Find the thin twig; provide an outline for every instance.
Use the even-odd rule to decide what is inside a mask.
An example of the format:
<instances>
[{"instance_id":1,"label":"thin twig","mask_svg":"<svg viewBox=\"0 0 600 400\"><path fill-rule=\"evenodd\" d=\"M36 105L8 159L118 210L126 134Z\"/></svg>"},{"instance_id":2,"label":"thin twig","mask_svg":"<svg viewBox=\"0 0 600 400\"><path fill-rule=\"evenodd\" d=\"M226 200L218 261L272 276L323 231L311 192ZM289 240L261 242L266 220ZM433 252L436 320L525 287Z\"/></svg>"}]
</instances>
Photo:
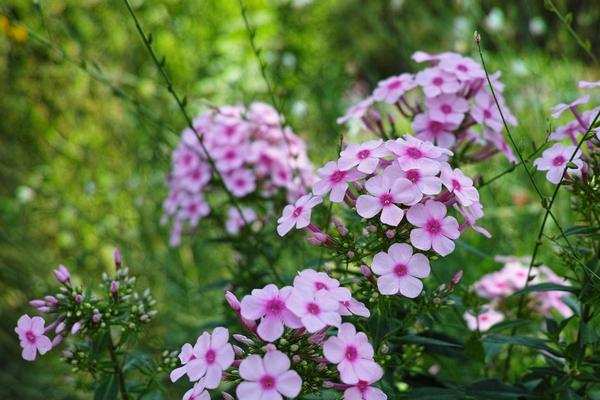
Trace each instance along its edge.
<instances>
[{"instance_id":1,"label":"thin twig","mask_svg":"<svg viewBox=\"0 0 600 400\"><path fill-rule=\"evenodd\" d=\"M117 356L115 346L113 342L112 338L109 331L108 336L108 350L111 361L113 365L114 374L117 379L117 381L122 400L128 400L129 398L126 388L124 374Z\"/></svg>"}]
</instances>

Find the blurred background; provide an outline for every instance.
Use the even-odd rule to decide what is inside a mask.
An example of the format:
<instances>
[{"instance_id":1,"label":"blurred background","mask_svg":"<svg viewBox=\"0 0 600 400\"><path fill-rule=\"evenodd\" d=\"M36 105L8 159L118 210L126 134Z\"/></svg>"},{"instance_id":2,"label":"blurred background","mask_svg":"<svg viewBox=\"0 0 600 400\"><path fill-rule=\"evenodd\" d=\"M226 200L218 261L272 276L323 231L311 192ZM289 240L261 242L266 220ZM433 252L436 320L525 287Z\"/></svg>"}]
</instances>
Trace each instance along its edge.
<instances>
[{"instance_id":1,"label":"blurred background","mask_svg":"<svg viewBox=\"0 0 600 400\"><path fill-rule=\"evenodd\" d=\"M158 300L158 317L150 326L142 347L155 353L193 339L203 327L222 320L221 294L235 261L226 248L204 239L211 233L202 231L176 249L168 248L168 227L159 226L171 153L185 124L152 63L121 0L2 0L0 10L0 324L0 398L47 399L90 398L59 358L59 352L52 352L35 363L23 362L13 329L20 314L30 311L26 302L55 288L51 272L60 262L68 266L79 282L97 283L101 272L112 269L112 250L120 246L126 263L139 277L140 287L149 286ZM244 0L276 94L289 125L309 143L309 153L316 166L334 157L341 128L335 121L347 107L370 91L378 81L390 75L419 68L409 58L414 51L457 51L478 59L472 33L479 30L491 70L501 70L508 101L520 123L513 133L525 154L542 141L549 128L548 111L552 105L577 96L576 81L600 79L600 70L592 59L600 57L600 8L595 1L554 1L562 17L549 10L543 1L297 0ZM270 99L252 51L237 0L133 0L133 4L146 31L153 34L155 50L165 57L177 91L187 94L190 110L201 111L208 102L218 105ZM540 207L520 169L483 189L481 198L487 212L482 224L495 236L489 241L470 233L462 238L456 252L438 264L440 279L447 278L443 270L465 269L467 285L485 272L500 267L492 261L495 254L530 255ZM509 166L501 156L493 162L469 170L489 177ZM563 220L569 220L567 202L562 198L558 205ZM577 43L560 18L571 24L584 43Z\"/></svg>"}]
</instances>

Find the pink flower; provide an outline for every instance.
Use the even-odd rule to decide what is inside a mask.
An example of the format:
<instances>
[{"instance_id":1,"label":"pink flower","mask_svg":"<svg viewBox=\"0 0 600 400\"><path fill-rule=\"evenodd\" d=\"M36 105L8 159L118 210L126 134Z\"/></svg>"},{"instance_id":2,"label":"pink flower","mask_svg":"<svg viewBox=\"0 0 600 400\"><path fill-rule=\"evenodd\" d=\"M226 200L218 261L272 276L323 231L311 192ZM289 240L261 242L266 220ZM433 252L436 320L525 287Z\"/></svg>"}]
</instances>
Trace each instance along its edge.
<instances>
[{"instance_id":1,"label":"pink flower","mask_svg":"<svg viewBox=\"0 0 600 400\"><path fill-rule=\"evenodd\" d=\"M577 99L572 102L567 104L565 103L560 103L552 108L551 110L551 114L553 118L559 118L562 113L568 109L576 108L579 105L585 104L589 101L590 97L588 94Z\"/></svg>"},{"instance_id":2,"label":"pink flower","mask_svg":"<svg viewBox=\"0 0 600 400\"><path fill-rule=\"evenodd\" d=\"M202 195L187 195L182 197L179 213L182 219L188 220L192 226L195 226L202 217L207 216L210 212L210 208L204 199Z\"/></svg>"},{"instance_id":3,"label":"pink flower","mask_svg":"<svg viewBox=\"0 0 600 400\"><path fill-rule=\"evenodd\" d=\"M388 250L388 252L380 252L374 255L372 269L375 274L380 275L377 281L379 292L385 295L394 295L400 292L404 297L415 298L420 294L423 288L423 285L419 278L429 277L430 269L429 261L425 255L418 253L414 254L410 245L403 243L394 243Z\"/></svg>"},{"instance_id":4,"label":"pink flower","mask_svg":"<svg viewBox=\"0 0 600 400\"><path fill-rule=\"evenodd\" d=\"M70 282L70 275L69 271L65 266L61 264L58 268L53 271L54 275L56 279L59 283L66 283Z\"/></svg>"},{"instance_id":5,"label":"pink flower","mask_svg":"<svg viewBox=\"0 0 600 400\"><path fill-rule=\"evenodd\" d=\"M489 130L485 130L484 133L485 138L494 145L497 149L501 151L511 163L516 163L517 159L512 150L508 145L502 134L500 132L496 132Z\"/></svg>"},{"instance_id":6,"label":"pink flower","mask_svg":"<svg viewBox=\"0 0 600 400\"><path fill-rule=\"evenodd\" d=\"M585 81L583 80L578 82L578 87L583 89L587 89L600 87L600 81Z\"/></svg>"},{"instance_id":7,"label":"pink flower","mask_svg":"<svg viewBox=\"0 0 600 400\"><path fill-rule=\"evenodd\" d=\"M314 196L310 194L307 194L298 199L293 205L287 205L284 209L282 215L278 220L278 224L277 231L280 236L283 236L289 232L295 225L297 229L302 229L310 224L311 212L312 208L321 203L323 199L319 196Z\"/></svg>"},{"instance_id":8,"label":"pink flower","mask_svg":"<svg viewBox=\"0 0 600 400\"><path fill-rule=\"evenodd\" d=\"M374 351L366 335L362 332L357 333L353 324L345 323L339 327L337 336L333 336L326 340L323 346L323 352L326 359L332 363L336 364L342 381L347 384L357 384L360 380L369 381L374 381L380 378L382 374L382 369L373 359Z\"/></svg>"},{"instance_id":9,"label":"pink flower","mask_svg":"<svg viewBox=\"0 0 600 400\"><path fill-rule=\"evenodd\" d=\"M467 312L462 316L466 322L469 329L473 331L478 330L482 332L490 329L494 325L504 320L504 315L501 313L490 308L484 311L476 316L470 313L471 312Z\"/></svg>"},{"instance_id":10,"label":"pink flower","mask_svg":"<svg viewBox=\"0 0 600 400\"><path fill-rule=\"evenodd\" d=\"M402 169L421 168L426 164L433 165L439 165L439 160L443 157L452 155L452 151L435 146L429 142L421 140L411 136L407 136L395 140L386 142L386 148L396 155L398 163Z\"/></svg>"},{"instance_id":11,"label":"pink flower","mask_svg":"<svg viewBox=\"0 0 600 400\"><path fill-rule=\"evenodd\" d=\"M470 227L477 232L490 239L492 235L484 228L476 224L479 219L484 216L482 203L475 202L469 206L464 206L456 204L454 206L462 215L465 219L466 225Z\"/></svg>"},{"instance_id":12,"label":"pink flower","mask_svg":"<svg viewBox=\"0 0 600 400\"><path fill-rule=\"evenodd\" d=\"M424 204L418 204L411 207L407 213L407 218L410 223L418 228L411 230L410 237L412 245L418 249L423 250L428 250L432 248L436 252L444 257L453 251L455 246L453 240L457 239L460 235L458 228L458 223L455 218L446 216L446 207L441 203L433 200L429 200Z\"/></svg>"},{"instance_id":13,"label":"pink flower","mask_svg":"<svg viewBox=\"0 0 600 400\"><path fill-rule=\"evenodd\" d=\"M475 95L474 104L470 112L470 114L474 120L481 124L486 126L496 132L501 132L503 128L503 122L497 106L492 96L485 91L481 90Z\"/></svg>"},{"instance_id":14,"label":"pink flower","mask_svg":"<svg viewBox=\"0 0 600 400\"><path fill-rule=\"evenodd\" d=\"M416 86L412 74L405 73L398 76L393 76L384 80L379 82L377 87L374 91L372 96L375 101L382 101L390 104L394 104L400 99L402 95Z\"/></svg>"},{"instance_id":15,"label":"pink flower","mask_svg":"<svg viewBox=\"0 0 600 400\"><path fill-rule=\"evenodd\" d=\"M194 386L185 393L182 400L210 400L210 395L205 389L203 382L197 382Z\"/></svg>"},{"instance_id":16,"label":"pink flower","mask_svg":"<svg viewBox=\"0 0 600 400\"><path fill-rule=\"evenodd\" d=\"M366 318L370 317L370 312L368 308L361 302L351 297L349 300L344 300L339 302L340 306L338 311L341 316L358 315Z\"/></svg>"},{"instance_id":17,"label":"pink flower","mask_svg":"<svg viewBox=\"0 0 600 400\"><path fill-rule=\"evenodd\" d=\"M331 202L342 202L348 187L348 182L356 181L365 175L353 169L349 170L342 170L342 168L339 164L339 162L330 161L321 168L317 170L317 174L321 179L313 185L313 194L321 196L331 191L330 198Z\"/></svg>"},{"instance_id":18,"label":"pink flower","mask_svg":"<svg viewBox=\"0 0 600 400\"><path fill-rule=\"evenodd\" d=\"M262 358L258 355L251 355L242 361L239 368L240 377L245 381L240 383L236 389L237 399L250 400L281 400L283 396L290 398L294 398L298 396L302 385L302 381L298 373L290 369L290 362L288 357L283 353L277 350L270 350Z\"/></svg>"},{"instance_id":19,"label":"pink flower","mask_svg":"<svg viewBox=\"0 0 600 400\"><path fill-rule=\"evenodd\" d=\"M173 153L173 158L174 174L178 176L185 175L199 166L201 161L198 153L190 148L189 146L184 145L180 145Z\"/></svg>"},{"instance_id":20,"label":"pink flower","mask_svg":"<svg viewBox=\"0 0 600 400\"><path fill-rule=\"evenodd\" d=\"M237 169L243 166L245 159L245 154L247 154L248 150L245 146L233 145L228 146L216 147L210 152L216 162L216 166L219 171L226 172Z\"/></svg>"},{"instance_id":21,"label":"pink flower","mask_svg":"<svg viewBox=\"0 0 600 400\"><path fill-rule=\"evenodd\" d=\"M294 288L285 305L300 319L305 329L310 333L314 333L328 326L338 326L341 322L341 317L339 313L339 302L329 294L323 291L313 292Z\"/></svg>"},{"instance_id":22,"label":"pink flower","mask_svg":"<svg viewBox=\"0 0 600 400\"><path fill-rule=\"evenodd\" d=\"M433 68L428 68L420 72L416 76L415 81L422 87L426 97L434 97L444 93L451 94L458 92L461 88L461 85L455 76L441 69L435 67Z\"/></svg>"},{"instance_id":23,"label":"pink flower","mask_svg":"<svg viewBox=\"0 0 600 400\"><path fill-rule=\"evenodd\" d=\"M44 335L45 327L44 328L45 323L44 319L38 316L31 318L26 314L20 317L18 321L15 330L19 338L22 349L22 358L28 361L35 361L38 352L42 355L49 351L52 347L52 343L48 337Z\"/></svg>"},{"instance_id":24,"label":"pink flower","mask_svg":"<svg viewBox=\"0 0 600 400\"><path fill-rule=\"evenodd\" d=\"M230 367L234 360L234 353L232 345L228 343L229 337L229 333L226 328L218 327L214 329L212 334L205 332L198 338L194 348L188 343L183 346L179 356L183 366L172 371L170 375L171 380L174 382L186 373L191 381L196 381L201 379L205 387L211 389L218 387L222 378L223 371Z\"/></svg>"},{"instance_id":25,"label":"pink flower","mask_svg":"<svg viewBox=\"0 0 600 400\"><path fill-rule=\"evenodd\" d=\"M422 194L429 195L435 195L439 194L442 188L442 183L439 177L437 177L440 170L438 163L423 164L421 167L402 170L397 163L387 166L383 174L393 179L403 178L408 180L412 186L410 190L420 194L415 197L415 201L409 205L417 204L422 198Z\"/></svg>"},{"instance_id":26,"label":"pink flower","mask_svg":"<svg viewBox=\"0 0 600 400\"><path fill-rule=\"evenodd\" d=\"M350 291L346 288L340 286L340 282L336 279L330 277L325 272L318 272L312 269L305 269L298 274L294 279L294 287L304 291L316 293L317 292L323 292L327 294L332 298L341 301L349 300L351 297Z\"/></svg>"},{"instance_id":27,"label":"pink flower","mask_svg":"<svg viewBox=\"0 0 600 400\"><path fill-rule=\"evenodd\" d=\"M358 214L365 218L370 218L381 212L380 218L381 222L392 226L398 226L404 215L404 211L396 205L400 203L407 204L413 204L420 199L421 193L413 188L411 182L403 178L399 178L394 180L385 175L379 175L373 177L366 181L365 188L371 194L359 196L356 202L356 209Z\"/></svg>"},{"instance_id":28,"label":"pink flower","mask_svg":"<svg viewBox=\"0 0 600 400\"><path fill-rule=\"evenodd\" d=\"M460 124L463 121L465 114L469 109L469 104L465 99L452 94L443 94L436 97L426 99L426 105L431 119L444 123Z\"/></svg>"},{"instance_id":29,"label":"pink flower","mask_svg":"<svg viewBox=\"0 0 600 400\"><path fill-rule=\"evenodd\" d=\"M211 175L211 171L209 166L205 163L201 163L194 167L189 170L183 175L177 177L180 188L186 190L190 192L197 192L201 190L210 181Z\"/></svg>"},{"instance_id":30,"label":"pink flower","mask_svg":"<svg viewBox=\"0 0 600 400\"><path fill-rule=\"evenodd\" d=\"M576 151L576 146L565 146L559 143L557 143L543 152L542 157L535 160L534 164L539 171L547 171L546 176L548 181L554 184L559 184L567 167L567 164L575 152L575 155L572 161L577 167L577 169L570 169L566 172L580 177L581 173L581 170L584 164L580 158L581 154L581 150Z\"/></svg>"},{"instance_id":31,"label":"pink flower","mask_svg":"<svg viewBox=\"0 0 600 400\"><path fill-rule=\"evenodd\" d=\"M449 148L453 146L456 141L456 138L453 132L459 126L456 124L445 122L441 122L431 119L428 113L422 113L415 116L412 125L414 132L419 139L430 142L440 147Z\"/></svg>"},{"instance_id":32,"label":"pink flower","mask_svg":"<svg viewBox=\"0 0 600 400\"><path fill-rule=\"evenodd\" d=\"M387 395L383 391L377 388L370 385L381 378L379 378L371 382L363 380L359 380L359 382L345 390L343 400L387 400Z\"/></svg>"},{"instance_id":33,"label":"pink flower","mask_svg":"<svg viewBox=\"0 0 600 400\"><path fill-rule=\"evenodd\" d=\"M243 168L237 169L223 176L224 182L227 187L235 197L243 197L252 192L256 189L256 179L254 174L249 170Z\"/></svg>"},{"instance_id":34,"label":"pink flower","mask_svg":"<svg viewBox=\"0 0 600 400\"><path fill-rule=\"evenodd\" d=\"M367 112L373 103L373 97L369 97L352 106L347 110L345 115L338 118L336 122L339 124L344 124L351 120L358 120L362 118Z\"/></svg>"},{"instance_id":35,"label":"pink flower","mask_svg":"<svg viewBox=\"0 0 600 400\"><path fill-rule=\"evenodd\" d=\"M378 140L373 140L358 144L350 144L346 149L341 152L341 156L338 162L339 169L348 170L356 166L358 171L368 174L374 173L379 163L379 159L386 155L388 152L382 145L383 141L380 139Z\"/></svg>"},{"instance_id":36,"label":"pink flower","mask_svg":"<svg viewBox=\"0 0 600 400\"><path fill-rule=\"evenodd\" d=\"M439 66L441 69L453 74L460 80L464 82L476 79L485 79L485 72L480 65L470 58L456 55L455 57L449 57L441 60Z\"/></svg>"},{"instance_id":37,"label":"pink flower","mask_svg":"<svg viewBox=\"0 0 600 400\"><path fill-rule=\"evenodd\" d=\"M229 234L233 235L237 235L246 223L250 224L256 220L257 216L255 212L252 208L246 207L242 208L242 212L241 216L237 208L233 207L229 207L227 214L227 219L225 223L226 230Z\"/></svg>"},{"instance_id":38,"label":"pink flower","mask_svg":"<svg viewBox=\"0 0 600 400\"><path fill-rule=\"evenodd\" d=\"M440 179L449 192L454 194L461 205L465 206L469 206L479 201L479 195L477 190L473 185L472 179L466 176L461 170L457 168L453 170L447 163L441 170Z\"/></svg>"},{"instance_id":39,"label":"pink flower","mask_svg":"<svg viewBox=\"0 0 600 400\"><path fill-rule=\"evenodd\" d=\"M251 295L244 296L241 303L241 314L243 318L250 320L260 320L258 327L257 333L263 340L271 342L277 340L284 333L284 325L293 328L300 328L302 325L296 316L286 307L286 302L290 296L293 289L289 286L278 289L274 284L270 284L261 289L254 289Z\"/></svg>"},{"instance_id":40,"label":"pink flower","mask_svg":"<svg viewBox=\"0 0 600 400\"><path fill-rule=\"evenodd\" d=\"M577 144L577 136L586 132L586 131L576 119L562 126L558 127L555 131L550 134L550 139L556 141L567 139L571 140L572 143Z\"/></svg>"}]
</instances>

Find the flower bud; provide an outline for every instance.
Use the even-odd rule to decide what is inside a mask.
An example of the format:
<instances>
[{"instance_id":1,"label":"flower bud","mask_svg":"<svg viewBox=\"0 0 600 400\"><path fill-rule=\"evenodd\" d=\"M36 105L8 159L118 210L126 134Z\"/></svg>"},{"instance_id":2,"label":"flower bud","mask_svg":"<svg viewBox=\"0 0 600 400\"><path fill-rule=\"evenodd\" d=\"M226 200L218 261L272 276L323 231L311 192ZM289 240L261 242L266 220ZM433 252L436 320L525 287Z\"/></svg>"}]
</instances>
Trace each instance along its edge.
<instances>
[{"instance_id":1,"label":"flower bud","mask_svg":"<svg viewBox=\"0 0 600 400\"><path fill-rule=\"evenodd\" d=\"M452 284L455 285L459 284L463 276L463 270L460 270L454 274L451 280Z\"/></svg>"},{"instance_id":2,"label":"flower bud","mask_svg":"<svg viewBox=\"0 0 600 400\"><path fill-rule=\"evenodd\" d=\"M396 233L397 232L393 229L389 229L387 230L386 230L385 234L388 239L393 239L395 237Z\"/></svg>"},{"instance_id":3,"label":"flower bud","mask_svg":"<svg viewBox=\"0 0 600 400\"><path fill-rule=\"evenodd\" d=\"M223 392L222 395L222 399L225 400L235 400L235 398L233 396L226 392Z\"/></svg>"},{"instance_id":4,"label":"flower bud","mask_svg":"<svg viewBox=\"0 0 600 400\"><path fill-rule=\"evenodd\" d=\"M74 296L74 299L77 304L81 304L83 300L83 295L78 293Z\"/></svg>"},{"instance_id":5,"label":"flower bud","mask_svg":"<svg viewBox=\"0 0 600 400\"><path fill-rule=\"evenodd\" d=\"M369 224L366 228L368 232L373 233L377 232L377 227L375 225Z\"/></svg>"},{"instance_id":6,"label":"flower bud","mask_svg":"<svg viewBox=\"0 0 600 400\"><path fill-rule=\"evenodd\" d=\"M59 302L57 298L51 295L48 295L44 297L45 304L51 307L57 306Z\"/></svg>"},{"instance_id":7,"label":"flower bud","mask_svg":"<svg viewBox=\"0 0 600 400\"><path fill-rule=\"evenodd\" d=\"M29 302L29 305L35 308L39 308L45 306L46 304L47 303L43 300L38 299L34 299Z\"/></svg>"},{"instance_id":8,"label":"flower bud","mask_svg":"<svg viewBox=\"0 0 600 400\"><path fill-rule=\"evenodd\" d=\"M119 282L114 280L112 280L110 286L110 293L114 296L116 296L118 294L119 286Z\"/></svg>"},{"instance_id":9,"label":"flower bud","mask_svg":"<svg viewBox=\"0 0 600 400\"><path fill-rule=\"evenodd\" d=\"M64 337L61 335L56 335L53 339L51 344L53 348L57 346L63 341Z\"/></svg>"},{"instance_id":10,"label":"flower bud","mask_svg":"<svg viewBox=\"0 0 600 400\"><path fill-rule=\"evenodd\" d=\"M61 264L58 268L53 271L54 275L56 279L59 283L66 284L70 282L70 274L68 270L65 266Z\"/></svg>"},{"instance_id":11,"label":"flower bud","mask_svg":"<svg viewBox=\"0 0 600 400\"><path fill-rule=\"evenodd\" d=\"M94 313L92 316L92 322L95 324L99 323L101 321L102 315L102 314L98 312L99 313Z\"/></svg>"},{"instance_id":12,"label":"flower bud","mask_svg":"<svg viewBox=\"0 0 600 400\"><path fill-rule=\"evenodd\" d=\"M122 261L122 256L120 251L118 247L114 250L113 254L113 258L116 269L117 271L121 267Z\"/></svg>"},{"instance_id":13,"label":"flower bud","mask_svg":"<svg viewBox=\"0 0 600 400\"><path fill-rule=\"evenodd\" d=\"M233 338L240 343L247 345L253 345L254 343L251 339L241 334L235 334L234 333Z\"/></svg>"},{"instance_id":14,"label":"flower bud","mask_svg":"<svg viewBox=\"0 0 600 400\"><path fill-rule=\"evenodd\" d=\"M225 294L225 298L227 302L233 311L237 312L236 313L240 311L241 307L240 303L237 297L231 292L226 290Z\"/></svg>"},{"instance_id":15,"label":"flower bud","mask_svg":"<svg viewBox=\"0 0 600 400\"><path fill-rule=\"evenodd\" d=\"M263 348L265 352L273 351L277 350L276 346L274 344L270 343L267 343Z\"/></svg>"},{"instance_id":16,"label":"flower bud","mask_svg":"<svg viewBox=\"0 0 600 400\"><path fill-rule=\"evenodd\" d=\"M363 275L364 276L368 278L372 276L372 272L370 268L368 266L363 264L363 265L360 266L360 270Z\"/></svg>"},{"instance_id":17,"label":"flower bud","mask_svg":"<svg viewBox=\"0 0 600 400\"><path fill-rule=\"evenodd\" d=\"M243 357L245 354L244 350L238 346L236 345L232 345L235 355L237 355L239 357Z\"/></svg>"},{"instance_id":18,"label":"flower bud","mask_svg":"<svg viewBox=\"0 0 600 400\"><path fill-rule=\"evenodd\" d=\"M346 236L349 232L343 221L337 217L333 217L332 220L333 223L336 228L336 229L341 236Z\"/></svg>"},{"instance_id":19,"label":"flower bud","mask_svg":"<svg viewBox=\"0 0 600 400\"><path fill-rule=\"evenodd\" d=\"M65 323L64 322L60 322L56 327L55 330L55 334L59 334L64 331L65 327Z\"/></svg>"},{"instance_id":20,"label":"flower bud","mask_svg":"<svg viewBox=\"0 0 600 400\"><path fill-rule=\"evenodd\" d=\"M293 355L292 358L292 362L296 364L300 362L301 361L301 357L298 355Z\"/></svg>"},{"instance_id":21,"label":"flower bud","mask_svg":"<svg viewBox=\"0 0 600 400\"><path fill-rule=\"evenodd\" d=\"M347 257L347 258L351 259L355 257L355 253L351 250L349 250L346 255Z\"/></svg>"},{"instance_id":22,"label":"flower bud","mask_svg":"<svg viewBox=\"0 0 600 400\"><path fill-rule=\"evenodd\" d=\"M78 321L73 324L70 331L72 335L75 335L81 330L82 326L81 321Z\"/></svg>"}]
</instances>

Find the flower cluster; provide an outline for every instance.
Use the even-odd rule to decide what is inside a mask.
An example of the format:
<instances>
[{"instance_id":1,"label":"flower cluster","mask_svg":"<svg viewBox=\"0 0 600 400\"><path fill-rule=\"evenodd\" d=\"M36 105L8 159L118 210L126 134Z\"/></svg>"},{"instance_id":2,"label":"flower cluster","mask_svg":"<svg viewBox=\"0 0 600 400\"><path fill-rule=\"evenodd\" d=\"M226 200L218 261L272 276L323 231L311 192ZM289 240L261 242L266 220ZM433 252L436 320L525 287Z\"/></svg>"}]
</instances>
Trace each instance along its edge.
<instances>
[{"instance_id":1,"label":"flower cluster","mask_svg":"<svg viewBox=\"0 0 600 400\"><path fill-rule=\"evenodd\" d=\"M103 290L106 298L101 298L79 286L73 284L70 272L65 266L61 265L54 271L55 278L61 285L58 293L28 302L38 312L54 319L47 326L45 319L39 316L30 317L27 313L19 318L15 331L19 337L23 359L30 361L35 360L38 352L42 355L61 344L67 336L90 336L100 332L106 332L112 324L126 327L132 332L136 331L140 325L150 322L157 312L153 309L156 303L147 289L141 296L134 289L136 278L129 275L129 269L122 267L121 253L117 249L113 255L117 271L116 276L110 277L105 273L103 277ZM65 351L65 359L74 365L81 364L74 357L77 352Z\"/></svg>"},{"instance_id":2,"label":"flower cluster","mask_svg":"<svg viewBox=\"0 0 600 400\"><path fill-rule=\"evenodd\" d=\"M505 155L510 162L516 162L516 158L502 136L503 124L517 125L516 119L507 106L502 94L504 87L500 80L500 71L489 77L495 92L489 90L484 69L472 59L456 53L429 54L419 51L412 56L417 63L428 63L427 67L415 74L404 73L380 81L370 96L349 108L345 115L337 120L341 123L355 121L377 135L385 137L395 133L395 126L400 117L410 119L416 137L447 149L455 149L469 161L481 161L500 151Z\"/></svg>"},{"instance_id":3,"label":"flower cluster","mask_svg":"<svg viewBox=\"0 0 600 400\"><path fill-rule=\"evenodd\" d=\"M304 141L293 133L289 127L283 125L282 118L271 106L256 102L247 107L239 106L227 106L205 112L194 120L193 124L202 141L191 128L184 130L179 144L172 155L172 170L168 179L169 194L163 205L165 217L172 219L171 244L175 246L179 244L184 227L195 228L200 220L210 214L211 210L207 197L216 183L212 176L217 173L223 179L222 183L235 198L247 200L254 198L264 199L282 195L289 200L298 199L312 182L312 168L307 156ZM257 219L256 211L248 207L237 208L232 206L227 213L225 225L228 233L237 234L241 228ZM211 159L217 171L212 170Z\"/></svg>"},{"instance_id":4,"label":"flower cluster","mask_svg":"<svg viewBox=\"0 0 600 400\"><path fill-rule=\"evenodd\" d=\"M381 251L376 254L361 254L365 256L374 255L372 269L379 277L377 282L380 293L388 295L399 293L408 297L417 297L423 288L419 279L429 275L430 268L428 258L423 254L414 252L412 247L425 252L430 251L442 256L450 254L455 248L454 242L466 228L472 227L489 237L489 232L475 224L484 215L478 192L470 178L457 168L452 168L448 161L452 151L411 136L406 136L395 140L376 140L350 145L342 151L339 160L329 162L317 171L319 179L313 186L313 194L305 195L293 204L287 205L278 221L278 233L283 236L294 227L308 231L311 243L346 249L343 244L348 242L348 231L339 219L333 220L340 234L337 238L325 233L317 226L310 222L312 209L321 202L328 193L331 203L344 203L356 211L359 216L368 220L375 232L384 232L380 245ZM454 208L464 218L462 223L448 213L449 207ZM390 242L408 241L412 245L396 243L388 248ZM354 248L347 253L356 258L358 249Z\"/></svg>"},{"instance_id":5,"label":"flower cluster","mask_svg":"<svg viewBox=\"0 0 600 400\"><path fill-rule=\"evenodd\" d=\"M571 121L559 127L550 134L549 139L557 143L545 150L539 158L535 160L534 164L539 171L545 171L547 180L554 184L559 184L564 179L575 177L582 177L587 171L588 164L585 160L589 158L587 154L592 154L597 151L600 139L600 128L592 126L596 123L600 107L596 107L582 112L579 107L590 102L590 95L585 95L567 104L561 103L552 108L552 117L559 118L564 112L569 111L573 117ZM600 81L596 82L581 81L578 86L583 89L587 89L600 87ZM582 138L588 142L587 149L579 144L583 135L588 135L589 131L595 134L587 138Z\"/></svg>"},{"instance_id":6,"label":"flower cluster","mask_svg":"<svg viewBox=\"0 0 600 400\"><path fill-rule=\"evenodd\" d=\"M485 275L474 284L474 291L481 297L491 301L478 315L468 312L463 315L470 329L484 331L504 319L503 308L503 302L511 295L525 287L528 277L528 268L525 264L529 262L528 258L506 257L500 256L495 259L505 264L501 270ZM552 290L550 291L538 291L530 294L528 303L531 309L544 316L550 316L552 309L566 318L572 315L572 311L563 300L565 292ZM551 283L565 285L565 281L554 273L549 267L543 265L538 267L532 267L531 272L532 279L528 285L534 285L544 283Z\"/></svg>"},{"instance_id":7,"label":"flower cluster","mask_svg":"<svg viewBox=\"0 0 600 400\"><path fill-rule=\"evenodd\" d=\"M238 316L242 325L251 337L238 334L232 335L237 344L229 344L229 331L220 327L214 329L212 333L204 332L193 346L189 343L183 346L179 355L181 366L171 371L171 380L175 381L185 375L195 385L184 395L183 400L210 398L207 390L217 388L224 379L237 385L235 390L238 398L247 400L295 398L301 393L319 392L324 386L344 391L344 398L348 400L362 399L383 400L388 398L382 391L372 385L383 377L383 371L374 358L374 349L363 332L358 332L352 323L342 323L342 316L355 315L367 317L371 314L363 304L352 298L350 291L329 275L309 269L300 272L294 280L293 286L279 288L273 284L254 290L240 301L230 292L225 293L226 300ZM331 327L337 328L337 335L331 335Z\"/></svg>"}]
</instances>

